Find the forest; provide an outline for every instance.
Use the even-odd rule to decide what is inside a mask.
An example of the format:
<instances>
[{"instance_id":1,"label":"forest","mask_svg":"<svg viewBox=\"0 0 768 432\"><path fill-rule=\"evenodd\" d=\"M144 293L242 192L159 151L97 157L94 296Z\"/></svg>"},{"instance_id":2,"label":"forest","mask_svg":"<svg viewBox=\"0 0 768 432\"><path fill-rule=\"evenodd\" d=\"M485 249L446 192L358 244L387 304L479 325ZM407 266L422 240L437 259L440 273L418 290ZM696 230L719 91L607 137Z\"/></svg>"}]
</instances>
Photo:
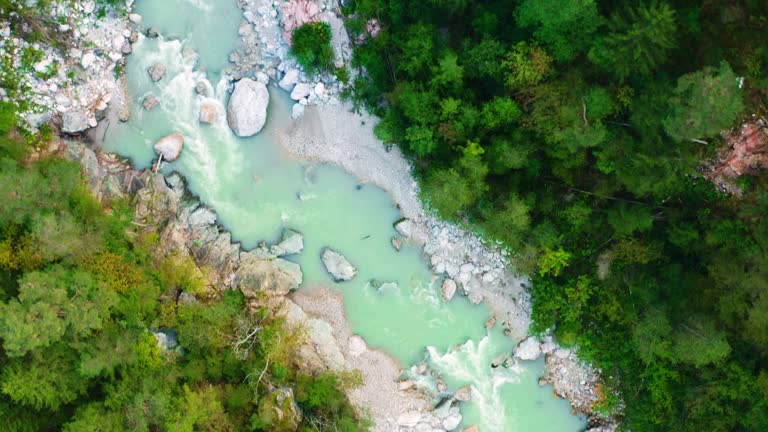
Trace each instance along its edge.
<instances>
[{"instance_id":1,"label":"forest","mask_svg":"<svg viewBox=\"0 0 768 432\"><path fill-rule=\"evenodd\" d=\"M232 431L328 431L351 432L366 430L368 423L348 402L344 390L359 384L361 378L352 373L310 375L297 368L295 351L304 338L301 330L291 330L270 309L249 310L240 291L211 291L190 255L168 256L161 254L157 230L138 231L130 201L112 201L105 207L94 198L79 165L55 155L35 156L34 148L47 148L53 136L48 128L34 135L16 127L15 105L0 102L0 278L0 430L7 431ZM301 414L275 417L275 406L287 412L292 403ZM169 343L161 350L158 335L177 339L179 346ZM186 301L177 301L180 292L186 293ZM284 388L294 389L286 398Z\"/></svg>"},{"instance_id":2,"label":"forest","mask_svg":"<svg viewBox=\"0 0 768 432\"><path fill-rule=\"evenodd\" d=\"M718 170L719 154L728 147L725 131L737 136L741 125L765 116L768 97L768 11L763 0L656 0L652 1L538 0L352 0L344 2L348 29L356 43L353 62L358 71L353 90L355 101L381 117L376 134L414 159L424 197L437 214L473 228L515 252L515 269L533 275L534 334L552 329L562 344L579 346L580 354L602 370L605 381L599 410L619 413L624 431L768 431L768 217L768 193L765 174L756 169L720 183L709 174ZM369 32L374 25L382 28L374 37Z\"/></svg>"}]
</instances>

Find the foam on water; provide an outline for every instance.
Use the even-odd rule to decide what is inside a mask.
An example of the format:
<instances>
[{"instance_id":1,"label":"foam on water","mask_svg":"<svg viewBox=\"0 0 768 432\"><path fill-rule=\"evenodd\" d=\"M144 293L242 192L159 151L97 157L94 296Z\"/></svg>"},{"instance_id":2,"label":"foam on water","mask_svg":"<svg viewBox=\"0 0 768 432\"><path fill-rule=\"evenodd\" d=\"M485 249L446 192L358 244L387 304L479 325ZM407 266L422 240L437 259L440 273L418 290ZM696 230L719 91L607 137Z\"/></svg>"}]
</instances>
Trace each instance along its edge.
<instances>
[{"instance_id":1,"label":"foam on water","mask_svg":"<svg viewBox=\"0 0 768 432\"><path fill-rule=\"evenodd\" d=\"M482 431L578 431L585 425L582 418L571 416L566 402L553 398L550 389L539 389L535 381L544 372L542 363L531 363L511 369L490 369L490 361L500 353L511 351L514 343L497 331L487 336L483 325L489 311L458 296L450 303L442 302L439 285L419 250L406 247L397 253L389 242L396 233L392 225L401 215L387 193L371 185L359 185L357 179L334 167L304 163L290 159L276 142L275 135L290 126L290 100L284 92L270 85L271 97L266 128L253 138L239 139L227 128L225 104L230 84L222 72L227 53L234 48L239 17L231 18L234 1L163 0L138 2L147 26L157 27L164 35L181 36L182 40L141 38L126 64L127 84L133 101L131 121L110 126L104 148L130 157L138 167L149 167L156 156L151 146L160 138L178 129L185 137L184 151L177 161L162 168L165 172L178 171L187 179L190 190L218 213L219 221L248 249L262 241L275 242L284 227L300 230L305 236L304 252L289 258L301 264L306 286L321 284L343 292L347 317L354 332L364 337L370 347L383 349L406 366L427 359L443 375L452 389L472 383L474 401L467 406L465 424L478 424ZM320 249L328 246L343 253L360 271L351 282L335 284L320 261ZM215 125L200 125L198 119L200 104L215 104L219 115ZM156 83L151 80L146 70L158 61L167 67L166 77ZM148 93L157 96L161 104L147 113L140 104ZM187 46L198 48L199 60L182 54ZM207 96L197 95L195 85L203 81L208 89ZM197 34L204 28L217 28L216 34ZM206 14L196 8L197 2L211 8Z\"/></svg>"}]
</instances>

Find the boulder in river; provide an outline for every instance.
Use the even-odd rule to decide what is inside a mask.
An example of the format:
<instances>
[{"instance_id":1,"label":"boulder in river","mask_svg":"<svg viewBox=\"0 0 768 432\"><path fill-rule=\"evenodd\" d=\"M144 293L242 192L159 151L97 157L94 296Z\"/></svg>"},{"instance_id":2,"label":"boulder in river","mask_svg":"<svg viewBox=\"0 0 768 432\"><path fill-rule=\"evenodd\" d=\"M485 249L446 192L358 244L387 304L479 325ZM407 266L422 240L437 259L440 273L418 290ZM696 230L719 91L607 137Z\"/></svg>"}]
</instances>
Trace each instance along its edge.
<instances>
[{"instance_id":1,"label":"boulder in river","mask_svg":"<svg viewBox=\"0 0 768 432\"><path fill-rule=\"evenodd\" d=\"M271 247L271 253L277 256L291 255L300 253L303 249L304 246L303 235L299 232L289 229L284 229L280 242Z\"/></svg>"},{"instance_id":2,"label":"boulder in river","mask_svg":"<svg viewBox=\"0 0 768 432\"><path fill-rule=\"evenodd\" d=\"M199 123L211 124L215 124L218 116L218 112L216 106L211 104L204 104L200 106L199 117Z\"/></svg>"},{"instance_id":3,"label":"boulder in river","mask_svg":"<svg viewBox=\"0 0 768 432\"><path fill-rule=\"evenodd\" d=\"M62 114L62 132L74 134L85 130L90 128L89 119L86 113L79 111L70 111Z\"/></svg>"},{"instance_id":4,"label":"boulder in river","mask_svg":"<svg viewBox=\"0 0 768 432\"><path fill-rule=\"evenodd\" d=\"M444 301L448 302L453 298L455 294L457 289L457 285L455 281L449 278L443 280L441 286L441 290L442 296Z\"/></svg>"},{"instance_id":5,"label":"boulder in river","mask_svg":"<svg viewBox=\"0 0 768 432\"><path fill-rule=\"evenodd\" d=\"M321 253L321 258L326 269L334 278L335 282L345 281L349 281L357 275L357 269L341 254L329 248L324 248Z\"/></svg>"},{"instance_id":6,"label":"boulder in river","mask_svg":"<svg viewBox=\"0 0 768 432\"><path fill-rule=\"evenodd\" d=\"M534 337L529 337L524 340L518 344L515 350L514 356L520 360L531 361L538 359L541 354L540 342Z\"/></svg>"},{"instance_id":7,"label":"boulder in river","mask_svg":"<svg viewBox=\"0 0 768 432\"><path fill-rule=\"evenodd\" d=\"M160 155L162 155L163 159L169 162L175 161L179 156L183 148L184 141L184 137L180 132L176 131L171 134L164 137L157 141L157 142L154 146L155 151Z\"/></svg>"},{"instance_id":8,"label":"boulder in river","mask_svg":"<svg viewBox=\"0 0 768 432\"><path fill-rule=\"evenodd\" d=\"M144 109L148 111L152 110L155 107L159 104L159 100L153 95L150 94L145 97L142 104Z\"/></svg>"},{"instance_id":9,"label":"boulder in river","mask_svg":"<svg viewBox=\"0 0 768 432\"><path fill-rule=\"evenodd\" d=\"M269 94L265 84L244 77L235 84L235 88L230 98L227 110L228 123L233 132L240 137L248 137L256 134L262 129L266 121L267 109L269 102Z\"/></svg>"},{"instance_id":10,"label":"boulder in river","mask_svg":"<svg viewBox=\"0 0 768 432\"><path fill-rule=\"evenodd\" d=\"M161 63L156 63L147 70L152 80L156 82L162 79L166 72L166 66Z\"/></svg>"},{"instance_id":11,"label":"boulder in river","mask_svg":"<svg viewBox=\"0 0 768 432\"><path fill-rule=\"evenodd\" d=\"M471 387L469 386L465 386L460 388L455 392L453 397L458 401L467 402L471 400Z\"/></svg>"}]
</instances>

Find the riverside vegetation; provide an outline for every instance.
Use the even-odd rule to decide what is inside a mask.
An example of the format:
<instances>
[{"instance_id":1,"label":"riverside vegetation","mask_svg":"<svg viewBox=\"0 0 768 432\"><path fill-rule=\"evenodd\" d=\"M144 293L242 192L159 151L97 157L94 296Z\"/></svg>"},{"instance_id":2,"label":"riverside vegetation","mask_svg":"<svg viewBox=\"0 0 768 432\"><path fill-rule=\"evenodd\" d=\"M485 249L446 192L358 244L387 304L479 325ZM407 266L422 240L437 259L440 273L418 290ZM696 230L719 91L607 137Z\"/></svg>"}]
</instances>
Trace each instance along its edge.
<instances>
[{"instance_id":1,"label":"riverside vegetation","mask_svg":"<svg viewBox=\"0 0 768 432\"><path fill-rule=\"evenodd\" d=\"M765 113L768 87L768 18L762 1L733 1L455 0L351 0L346 3L347 27L357 42L353 64L365 72L354 81L355 98L382 118L376 132L384 142L395 143L414 158L424 198L444 217L468 223L515 252L518 269L533 274L533 333L553 328L561 343L579 345L581 356L601 369L607 384L600 409L611 411L624 399L623 429L635 431L763 431L768 429L768 195L764 174L738 178L739 195L725 195L703 176L701 165L723 144L719 131L739 125L740 119ZM383 28L376 37L366 37L366 25L375 19Z\"/></svg>"},{"instance_id":2,"label":"riverside vegetation","mask_svg":"<svg viewBox=\"0 0 768 432\"><path fill-rule=\"evenodd\" d=\"M4 203L0 216L0 424L4 431L102 431L151 430L358 431L367 429L367 420L360 418L343 392L359 380L352 374L322 373L314 377L301 372L293 361L302 333L285 328L283 320L264 309L255 312L245 307L240 291L221 292L209 286L190 255L168 256L161 253L157 232L135 223L130 201L113 201L105 208L95 199L83 177L80 164L30 151L35 147L48 147L51 133L27 134L15 128L15 108L6 102L0 106L0 194ZM175 336L181 347L168 343L162 350L157 341ZM185 293L187 301L176 301L179 290ZM276 415L275 407L281 408L284 415Z\"/></svg>"}]
</instances>

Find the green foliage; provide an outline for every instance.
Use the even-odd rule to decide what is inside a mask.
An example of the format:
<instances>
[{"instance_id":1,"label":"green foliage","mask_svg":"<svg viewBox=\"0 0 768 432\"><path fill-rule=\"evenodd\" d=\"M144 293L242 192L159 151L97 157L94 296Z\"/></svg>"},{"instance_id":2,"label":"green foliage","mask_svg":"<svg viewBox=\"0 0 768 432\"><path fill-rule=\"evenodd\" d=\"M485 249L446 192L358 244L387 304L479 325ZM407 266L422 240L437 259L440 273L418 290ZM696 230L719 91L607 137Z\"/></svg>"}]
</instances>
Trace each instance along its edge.
<instances>
[{"instance_id":1,"label":"green foliage","mask_svg":"<svg viewBox=\"0 0 768 432\"><path fill-rule=\"evenodd\" d=\"M334 53L331 44L332 31L329 24L320 21L306 23L295 29L291 37L291 53L305 70L311 73L316 73L330 69L332 65Z\"/></svg>"},{"instance_id":2,"label":"green foliage","mask_svg":"<svg viewBox=\"0 0 768 432\"><path fill-rule=\"evenodd\" d=\"M503 0L455 2L414 2L369 0L351 2L347 13L362 20L377 18L385 30L355 47L354 58L364 73L353 86L355 99L382 118L376 133L412 157L424 198L440 216L472 225L490 240L499 240L511 250L515 269L533 274L533 332L553 331L561 343L579 345L579 354L602 370L606 382L597 405L603 411L624 404L623 426L635 432L764 431L768 426L768 371L768 256L768 192L764 174L738 178L743 195L731 197L721 195L701 173L718 149L702 144L750 114L764 115L768 91L768 34L763 27L768 17L762 1L690 1Z\"/></svg>"},{"instance_id":3,"label":"green foliage","mask_svg":"<svg viewBox=\"0 0 768 432\"><path fill-rule=\"evenodd\" d=\"M676 88L670 101L671 113L663 122L664 128L669 135L677 140L696 139L715 135L721 130L733 125L744 108L742 92L739 87L737 78L728 63L722 62L718 69L707 67L700 71L684 75L679 78Z\"/></svg>"},{"instance_id":4,"label":"green foliage","mask_svg":"<svg viewBox=\"0 0 768 432\"><path fill-rule=\"evenodd\" d=\"M587 49L591 34L595 32L599 23L599 17L596 4L593 0L523 0L516 12L516 18L519 25L525 28L533 28L535 38L544 44L550 51L555 59L559 61L568 61Z\"/></svg>"},{"instance_id":5,"label":"green foliage","mask_svg":"<svg viewBox=\"0 0 768 432\"><path fill-rule=\"evenodd\" d=\"M629 8L624 15L614 14L611 18L609 26L610 32L604 37L598 38L589 53L590 60L614 74L618 79L624 79L633 74L646 75L651 73L666 60L670 51L675 45L674 39L676 31L676 13L667 3L651 2L651 3Z\"/></svg>"},{"instance_id":6,"label":"green foliage","mask_svg":"<svg viewBox=\"0 0 768 432\"><path fill-rule=\"evenodd\" d=\"M260 386L250 379L264 371L262 386L268 382L309 389L307 402L315 416L298 426L306 429L317 417L341 431L367 431L370 423L357 415L343 392L345 380L299 376L294 361L303 333L286 329L282 320L266 312L255 314L245 309L242 293L229 290L219 298L211 298L206 279L190 255L167 255L155 249L157 232L138 235L131 223L134 214L124 201L111 202L109 214L90 194L78 164L52 158L26 162L0 155L0 194L10 202L0 212L0 422L4 431L62 430L67 432L94 431L145 431L248 430ZM154 332L159 330L177 335L181 347L163 352ZM181 290L199 295L206 303L177 304L174 294ZM20 140L9 135L16 130L9 126L2 136L2 144ZM234 342L252 328L257 330L243 346Z\"/></svg>"}]
</instances>

